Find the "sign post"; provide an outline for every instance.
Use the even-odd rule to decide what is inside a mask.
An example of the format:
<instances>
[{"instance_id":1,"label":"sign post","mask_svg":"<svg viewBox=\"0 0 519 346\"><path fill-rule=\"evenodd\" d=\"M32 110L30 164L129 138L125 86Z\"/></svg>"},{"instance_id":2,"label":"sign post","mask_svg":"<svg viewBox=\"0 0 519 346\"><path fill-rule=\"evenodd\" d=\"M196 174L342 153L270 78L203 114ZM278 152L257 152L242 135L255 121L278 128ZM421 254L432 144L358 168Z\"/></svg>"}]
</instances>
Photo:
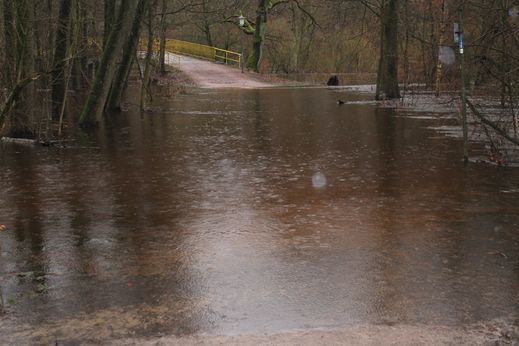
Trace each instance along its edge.
<instances>
[{"instance_id":1,"label":"sign post","mask_svg":"<svg viewBox=\"0 0 519 346\"><path fill-rule=\"evenodd\" d=\"M241 73L244 73L244 50L243 37L244 33L243 33L245 22L245 17L242 15L240 15L239 19L239 23L241 30L240 36L241 50L240 64L241 66Z\"/></svg>"},{"instance_id":2,"label":"sign post","mask_svg":"<svg viewBox=\"0 0 519 346\"><path fill-rule=\"evenodd\" d=\"M466 95L465 78L464 55L464 45L463 18L463 13L461 8L459 11L459 23L454 23L454 32L455 42L459 44L460 64L460 73L461 85L460 89L461 105L461 112L463 128L463 159L465 164L469 163L468 162L468 129L467 116Z\"/></svg>"}]
</instances>

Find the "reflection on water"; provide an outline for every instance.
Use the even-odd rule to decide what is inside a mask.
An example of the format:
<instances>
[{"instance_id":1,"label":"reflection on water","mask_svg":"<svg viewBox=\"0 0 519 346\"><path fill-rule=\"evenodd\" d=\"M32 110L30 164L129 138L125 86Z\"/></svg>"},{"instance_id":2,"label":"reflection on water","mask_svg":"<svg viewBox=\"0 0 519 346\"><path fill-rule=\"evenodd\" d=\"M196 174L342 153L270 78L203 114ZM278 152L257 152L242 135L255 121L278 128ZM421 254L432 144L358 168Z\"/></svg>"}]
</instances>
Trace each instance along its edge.
<instances>
[{"instance_id":1,"label":"reflection on water","mask_svg":"<svg viewBox=\"0 0 519 346\"><path fill-rule=\"evenodd\" d=\"M461 164L461 144L454 139L439 138L430 128L435 119L412 119L368 103L354 102L337 108L335 91L304 89L300 90L200 91L165 101L154 115L129 114L117 120L115 126L100 135L90 148L49 149L1 146L0 222L8 227L0 236L0 288L8 312L2 319L14 320L16 325L72 325L80 319L86 329L99 321L113 325L109 336L209 333L227 334L276 332L298 328L331 327L357 323L462 324L518 315L519 307L519 170ZM54 331L61 337L75 338L78 329ZM362 101L366 96L340 95L349 101ZM113 319L124 319L119 326Z\"/></svg>"}]
</instances>

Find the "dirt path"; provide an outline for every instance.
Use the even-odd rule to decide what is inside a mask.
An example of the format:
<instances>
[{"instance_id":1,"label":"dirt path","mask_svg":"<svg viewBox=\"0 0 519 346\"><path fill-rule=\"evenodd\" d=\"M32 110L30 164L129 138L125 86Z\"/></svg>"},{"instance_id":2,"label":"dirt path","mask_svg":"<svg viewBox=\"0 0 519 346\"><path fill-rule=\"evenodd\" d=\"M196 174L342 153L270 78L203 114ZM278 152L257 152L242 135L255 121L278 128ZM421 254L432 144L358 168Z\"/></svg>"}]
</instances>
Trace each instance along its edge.
<instances>
[{"instance_id":1,"label":"dirt path","mask_svg":"<svg viewBox=\"0 0 519 346\"><path fill-rule=\"evenodd\" d=\"M261 80L259 76L249 72L241 73L240 69L212 62L186 56L182 56L168 52L165 59L167 64L179 69L192 79L197 86L203 88L238 88L247 89L266 88L275 86L276 84Z\"/></svg>"}]
</instances>

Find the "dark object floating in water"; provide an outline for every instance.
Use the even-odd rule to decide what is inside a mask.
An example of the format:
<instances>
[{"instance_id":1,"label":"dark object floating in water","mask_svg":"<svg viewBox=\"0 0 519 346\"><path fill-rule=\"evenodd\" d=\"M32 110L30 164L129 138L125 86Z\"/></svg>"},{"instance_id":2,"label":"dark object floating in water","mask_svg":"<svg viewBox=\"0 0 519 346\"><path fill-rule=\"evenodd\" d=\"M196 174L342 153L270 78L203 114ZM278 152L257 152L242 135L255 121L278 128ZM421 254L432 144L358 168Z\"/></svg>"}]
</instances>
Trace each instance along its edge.
<instances>
[{"instance_id":1,"label":"dark object floating in water","mask_svg":"<svg viewBox=\"0 0 519 346\"><path fill-rule=\"evenodd\" d=\"M335 75L334 75L330 77L327 83L328 86L338 86L339 84L339 80L337 76Z\"/></svg>"},{"instance_id":2,"label":"dark object floating in water","mask_svg":"<svg viewBox=\"0 0 519 346\"><path fill-rule=\"evenodd\" d=\"M345 103L345 102L339 99L338 101L337 99L337 104L340 105L346 104Z\"/></svg>"}]
</instances>

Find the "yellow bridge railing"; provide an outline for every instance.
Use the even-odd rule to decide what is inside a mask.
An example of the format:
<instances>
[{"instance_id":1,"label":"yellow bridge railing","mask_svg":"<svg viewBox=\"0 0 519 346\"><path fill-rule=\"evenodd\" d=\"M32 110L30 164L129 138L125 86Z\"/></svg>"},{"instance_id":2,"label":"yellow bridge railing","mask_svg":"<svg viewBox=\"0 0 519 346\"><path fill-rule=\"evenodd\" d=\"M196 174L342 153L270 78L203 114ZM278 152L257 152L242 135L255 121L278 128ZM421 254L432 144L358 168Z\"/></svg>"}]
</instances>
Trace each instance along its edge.
<instances>
[{"instance_id":1,"label":"yellow bridge railing","mask_svg":"<svg viewBox=\"0 0 519 346\"><path fill-rule=\"evenodd\" d=\"M241 67L241 54L239 53L214 47L190 42L173 39L166 39L166 51L197 57L227 64L236 64Z\"/></svg>"}]
</instances>

